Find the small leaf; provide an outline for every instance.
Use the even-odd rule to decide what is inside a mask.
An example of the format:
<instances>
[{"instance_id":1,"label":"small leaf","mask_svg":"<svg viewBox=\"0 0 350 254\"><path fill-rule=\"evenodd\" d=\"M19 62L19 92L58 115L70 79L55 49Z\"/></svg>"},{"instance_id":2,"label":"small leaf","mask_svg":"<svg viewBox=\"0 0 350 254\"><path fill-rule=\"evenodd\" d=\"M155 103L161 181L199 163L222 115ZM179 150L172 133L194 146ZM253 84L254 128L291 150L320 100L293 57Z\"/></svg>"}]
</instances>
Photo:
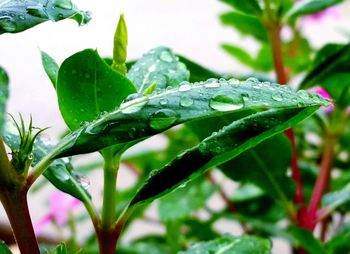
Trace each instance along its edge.
<instances>
[{"instance_id":1,"label":"small leaf","mask_svg":"<svg viewBox=\"0 0 350 254\"><path fill-rule=\"evenodd\" d=\"M62 243L58 245L55 249L52 254L68 254L68 252L65 244L63 243Z\"/></svg>"},{"instance_id":2,"label":"small leaf","mask_svg":"<svg viewBox=\"0 0 350 254\"><path fill-rule=\"evenodd\" d=\"M293 236L297 246L301 247L311 254L327 254L326 250L318 239L316 239L312 232L309 231L305 229L296 227L292 227L290 230L291 235Z\"/></svg>"},{"instance_id":3,"label":"small leaf","mask_svg":"<svg viewBox=\"0 0 350 254\"><path fill-rule=\"evenodd\" d=\"M0 133L1 135L3 131L4 121L5 123L6 106L7 98L8 100L9 90L8 85L9 81L8 77L4 69L0 66Z\"/></svg>"},{"instance_id":4,"label":"small leaf","mask_svg":"<svg viewBox=\"0 0 350 254\"><path fill-rule=\"evenodd\" d=\"M174 87L179 85L183 81L187 81L189 78L189 73L184 64L178 61L178 59L169 48L161 47L157 48L153 49L144 55L133 65L127 74L127 76L134 84L137 88L139 93L143 93L152 83L156 83L158 89L163 89L170 86Z\"/></svg>"},{"instance_id":5,"label":"small leaf","mask_svg":"<svg viewBox=\"0 0 350 254\"><path fill-rule=\"evenodd\" d=\"M0 1L0 34L7 33L17 33L28 29L48 20L57 21L69 18L76 20L81 25L87 23L91 18L89 12L80 11L70 0L35 0L37 1L29 0L13 0L11 1Z\"/></svg>"},{"instance_id":6,"label":"small leaf","mask_svg":"<svg viewBox=\"0 0 350 254\"><path fill-rule=\"evenodd\" d=\"M257 0L243 0L245 1L239 0L220 0L223 2L244 13L250 15L255 15L259 16L262 14L262 10Z\"/></svg>"},{"instance_id":7,"label":"small leaf","mask_svg":"<svg viewBox=\"0 0 350 254\"><path fill-rule=\"evenodd\" d=\"M129 80L119 73L115 71L110 67L101 59L96 51L90 49L86 49L73 55L64 61L59 70L57 82L57 92L59 105L61 113L66 123L70 129L74 130L79 128L82 122L94 120L100 115L113 110L120 105L123 99L132 93L136 92L135 88Z\"/></svg>"},{"instance_id":8,"label":"small leaf","mask_svg":"<svg viewBox=\"0 0 350 254\"><path fill-rule=\"evenodd\" d=\"M53 58L45 52L44 51L40 51L42 64L46 73L54 87L56 90L56 84L58 76L59 66Z\"/></svg>"},{"instance_id":9,"label":"small leaf","mask_svg":"<svg viewBox=\"0 0 350 254\"><path fill-rule=\"evenodd\" d=\"M252 36L259 41L265 42L268 41L268 37L267 32L264 26L258 18L251 16L250 16L236 12L229 12L220 16L220 18L223 24L227 26L231 26L238 30L238 31L244 35L251 36Z\"/></svg>"},{"instance_id":10,"label":"small leaf","mask_svg":"<svg viewBox=\"0 0 350 254\"><path fill-rule=\"evenodd\" d=\"M57 188L62 191L71 195L84 202L89 196L79 179L78 175L72 171L72 167L68 160L69 159L55 159L51 164L44 173L44 176ZM11 121L7 121L5 127L3 138L4 142L9 146L12 151L18 150L20 143L20 137L18 131L14 125ZM35 166L53 147L48 140L40 136L35 140L34 146L32 162L32 166Z\"/></svg>"},{"instance_id":11,"label":"small leaf","mask_svg":"<svg viewBox=\"0 0 350 254\"><path fill-rule=\"evenodd\" d=\"M3 254L12 254L12 253L8 247L7 246L5 242L1 240L0 241L0 253Z\"/></svg>"},{"instance_id":12,"label":"small leaf","mask_svg":"<svg viewBox=\"0 0 350 254\"><path fill-rule=\"evenodd\" d=\"M192 84L184 83L178 88L174 88L147 96L129 95L135 99L127 100L116 110L102 116L93 122L89 123L67 136L61 143L61 149L58 156L65 156L96 151L108 146L119 144L126 144L130 142L137 142L178 124L193 120L224 115L234 112L275 108L300 108L306 106L329 105L326 101L316 94L310 94L303 90L296 92L286 86L282 86L265 82L261 83L254 79L241 82L234 79L228 81L212 79L205 82Z\"/></svg>"},{"instance_id":13,"label":"small leaf","mask_svg":"<svg viewBox=\"0 0 350 254\"><path fill-rule=\"evenodd\" d=\"M234 57L243 64L249 67L254 68L255 66L255 61L248 52L241 48L233 45L223 44L222 47L227 53Z\"/></svg>"},{"instance_id":14,"label":"small leaf","mask_svg":"<svg viewBox=\"0 0 350 254\"><path fill-rule=\"evenodd\" d=\"M286 15L287 18L297 18L295 17L311 14L316 13L343 2L343 0L304 0L296 3L294 5L288 12Z\"/></svg>"},{"instance_id":15,"label":"small leaf","mask_svg":"<svg viewBox=\"0 0 350 254\"><path fill-rule=\"evenodd\" d=\"M124 17L124 14L121 14L119 20L114 36L113 60L112 67L114 70L120 73L124 76L125 76L127 70L126 67L127 50L128 36L127 28Z\"/></svg>"},{"instance_id":16,"label":"small leaf","mask_svg":"<svg viewBox=\"0 0 350 254\"><path fill-rule=\"evenodd\" d=\"M323 196L322 201L322 206L324 207L328 210L332 211L338 207L350 202L350 184L347 184L345 187L340 190L333 192L328 193Z\"/></svg>"},{"instance_id":17,"label":"small leaf","mask_svg":"<svg viewBox=\"0 0 350 254\"><path fill-rule=\"evenodd\" d=\"M315 112L319 108L317 107L290 109L279 109L262 112L257 113L233 122L219 131L214 133L209 137L205 139L198 145L184 152L163 168L152 172L149 178L136 194L130 205L134 205L141 202L149 202L172 191L177 187L197 177L209 169L231 160L240 154L250 149L265 140L295 125ZM279 197L287 208L289 202L282 192Z\"/></svg>"},{"instance_id":18,"label":"small leaf","mask_svg":"<svg viewBox=\"0 0 350 254\"><path fill-rule=\"evenodd\" d=\"M272 245L270 241L265 239L260 238L255 236L245 236L245 235L238 237L233 236L229 235L223 235L223 236L214 240L208 242L200 243L195 244L186 251L182 251L177 254L202 254L206 253L229 254L241 254L245 253L254 254L270 254L271 252Z\"/></svg>"}]
</instances>

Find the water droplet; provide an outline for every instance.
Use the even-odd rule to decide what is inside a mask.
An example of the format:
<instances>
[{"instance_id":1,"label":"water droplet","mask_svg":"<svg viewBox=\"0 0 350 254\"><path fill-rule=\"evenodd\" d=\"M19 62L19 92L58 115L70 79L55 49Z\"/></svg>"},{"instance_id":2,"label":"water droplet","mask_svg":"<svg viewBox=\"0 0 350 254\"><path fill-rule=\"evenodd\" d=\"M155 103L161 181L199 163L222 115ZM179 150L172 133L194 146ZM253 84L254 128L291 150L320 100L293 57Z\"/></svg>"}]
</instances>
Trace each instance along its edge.
<instances>
[{"instance_id":1,"label":"water droplet","mask_svg":"<svg viewBox=\"0 0 350 254\"><path fill-rule=\"evenodd\" d=\"M188 107L192 105L194 102L191 98L187 97L184 97L180 99L180 105L184 107Z\"/></svg>"},{"instance_id":2,"label":"water droplet","mask_svg":"<svg viewBox=\"0 0 350 254\"><path fill-rule=\"evenodd\" d=\"M17 26L14 19L8 16L4 16L0 18L0 27L7 32L12 32L16 31L17 27Z\"/></svg>"},{"instance_id":3,"label":"water droplet","mask_svg":"<svg viewBox=\"0 0 350 254\"><path fill-rule=\"evenodd\" d=\"M244 100L242 96L240 95L230 95L218 94L220 95L216 95L210 100L209 105L212 109L220 111L231 111L241 109L244 105Z\"/></svg>"},{"instance_id":4,"label":"water droplet","mask_svg":"<svg viewBox=\"0 0 350 254\"><path fill-rule=\"evenodd\" d=\"M153 114L152 115L150 119L150 127L157 130L169 128L173 123L175 123L178 118L178 116L176 112L172 110L168 109L162 109L157 111Z\"/></svg>"},{"instance_id":5,"label":"water droplet","mask_svg":"<svg viewBox=\"0 0 350 254\"><path fill-rule=\"evenodd\" d=\"M156 69L156 65L154 64L152 65L148 68L149 73L150 72L154 72Z\"/></svg>"},{"instance_id":6,"label":"water droplet","mask_svg":"<svg viewBox=\"0 0 350 254\"><path fill-rule=\"evenodd\" d=\"M182 82L180 85L178 90L182 92L190 90L192 88L190 83L186 82Z\"/></svg>"},{"instance_id":7,"label":"water droplet","mask_svg":"<svg viewBox=\"0 0 350 254\"><path fill-rule=\"evenodd\" d=\"M246 80L248 82L255 83L259 83L259 80L257 78L251 77Z\"/></svg>"},{"instance_id":8,"label":"water droplet","mask_svg":"<svg viewBox=\"0 0 350 254\"><path fill-rule=\"evenodd\" d=\"M297 91L298 96L302 99L308 99L309 98L309 94L304 90L301 90Z\"/></svg>"},{"instance_id":9,"label":"water droplet","mask_svg":"<svg viewBox=\"0 0 350 254\"><path fill-rule=\"evenodd\" d=\"M18 17L20 18L18 19L25 20L25 16L23 15L19 15Z\"/></svg>"},{"instance_id":10,"label":"water droplet","mask_svg":"<svg viewBox=\"0 0 350 254\"><path fill-rule=\"evenodd\" d=\"M208 88L215 88L220 87L220 82L219 84L218 80L214 79L216 81L211 82L210 80L207 81L204 86Z\"/></svg>"},{"instance_id":11,"label":"water droplet","mask_svg":"<svg viewBox=\"0 0 350 254\"><path fill-rule=\"evenodd\" d=\"M161 60L166 62L170 62L169 63L173 61L173 59L170 53L166 51L162 51L164 52L161 52L160 57Z\"/></svg>"},{"instance_id":12,"label":"water droplet","mask_svg":"<svg viewBox=\"0 0 350 254\"><path fill-rule=\"evenodd\" d=\"M160 105L164 105L163 106L167 104L168 102L168 100L164 98L160 99L160 103L159 101Z\"/></svg>"},{"instance_id":13,"label":"water droplet","mask_svg":"<svg viewBox=\"0 0 350 254\"><path fill-rule=\"evenodd\" d=\"M48 19L48 16L43 7L44 6L38 5L34 5L36 6L28 6L27 5L26 10L29 15L45 19Z\"/></svg>"},{"instance_id":14,"label":"water droplet","mask_svg":"<svg viewBox=\"0 0 350 254\"><path fill-rule=\"evenodd\" d=\"M228 80L228 83L233 86L239 86L240 85L240 81L237 79L231 78L233 79Z\"/></svg>"},{"instance_id":15,"label":"water droplet","mask_svg":"<svg viewBox=\"0 0 350 254\"><path fill-rule=\"evenodd\" d=\"M283 99L282 95L283 94L278 93L274 94L271 96L273 100L278 101L278 102L283 101Z\"/></svg>"},{"instance_id":16,"label":"water droplet","mask_svg":"<svg viewBox=\"0 0 350 254\"><path fill-rule=\"evenodd\" d=\"M74 173L72 174L74 178L78 181L83 189L88 190L90 186L90 179L86 176L82 174L76 172L72 172Z\"/></svg>"},{"instance_id":17,"label":"water droplet","mask_svg":"<svg viewBox=\"0 0 350 254\"><path fill-rule=\"evenodd\" d=\"M184 64L181 62L180 61L177 65L177 69L178 71L182 70L186 70L187 69L185 64Z\"/></svg>"},{"instance_id":18,"label":"water droplet","mask_svg":"<svg viewBox=\"0 0 350 254\"><path fill-rule=\"evenodd\" d=\"M70 0L55 0L54 2L54 6L52 7L55 7L67 10L71 10L73 6Z\"/></svg>"}]
</instances>

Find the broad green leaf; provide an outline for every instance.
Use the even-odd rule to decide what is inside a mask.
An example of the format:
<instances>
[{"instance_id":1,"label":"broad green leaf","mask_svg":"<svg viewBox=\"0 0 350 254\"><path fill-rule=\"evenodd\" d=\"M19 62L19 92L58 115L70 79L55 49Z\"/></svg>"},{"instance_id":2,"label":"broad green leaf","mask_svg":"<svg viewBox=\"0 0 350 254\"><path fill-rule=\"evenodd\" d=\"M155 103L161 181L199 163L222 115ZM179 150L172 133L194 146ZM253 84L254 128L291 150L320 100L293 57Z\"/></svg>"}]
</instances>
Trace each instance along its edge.
<instances>
[{"instance_id":1,"label":"broad green leaf","mask_svg":"<svg viewBox=\"0 0 350 254\"><path fill-rule=\"evenodd\" d=\"M82 122L86 121L90 121L96 118L100 115L113 110L120 105L123 99L132 93L136 92L135 88L129 80L106 64L104 60L100 58L97 52L90 49L86 49L71 56L63 62L59 70L56 89L61 113L66 123L70 129L74 130L79 128Z\"/></svg>"},{"instance_id":2,"label":"broad green leaf","mask_svg":"<svg viewBox=\"0 0 350 254\"><path fill-rule=\"evenodd\" d=\"M332 237L326 244L326 250L330 253L334 254L338 254L349 253L350 251L350 244L349 240L350 234L350 223L349 225L348 223L341 227L341 228L336 234L332 236Z\"/></svg>"},{"instance_id":3,"label":"broad green leaf","mask_svg":"<svg viewBox=\"0 0 350 254\"><path fill-rule=\"evenodd\" d=\"M322 201L322 206L326 208L328 210L332 211L338 207L347 203L349 203L350 199L350 184L347 184L345 187L340 190L333 192L328 193L323 196Z\"/></svg>"},{"instance_id":4,"label":"broad green leaf","mask_svg":"<svg viewBox=\"0 0 350 254\"><path fill-rule=\"evenodd\" d=\"M197 177L209 169L231 160L240 154L252 148L263 141L295 125L315 112L319 106L314 107L290 109L272 109L267 111L254 114L236 121L216 132L202 141L200 144L186 151L177 157L171 162L161 169L152 172L149 178L142 187L136 194L130 205L134 205L141 202L150 202L159 197L168 193L177 187ZM285 207L289 206L289 202L282 192L278 192L279 197Z\"/></svg>"},{"instance_id":5,"label":"broad green leaf","mask_svg":"<svg viewBox=\"0 0 350 254\"><path fill-rule=\"evenodd\" d=\"M44 51L40 51L42 64L46 73L54 87L56 90L56 84L58 76L59 66L53 58L45 52Z\"/></svg>"},{"instance_id":6,"label":"broad green leaf","mask_svg":"<svg viewBox=\"0 0 350 254\"><path fill-rule=\"evenodd\" d=\"M80 180L84 178L73 171L69 160L65 158L66 159L58 159L54 160L44 173L44 175L55 187L64 192L67 193L84 202L85 200L89 198L89 195L84 187L87 187L85 183ZM39 135L35 141L34 145L32 166L36 165L41 159L53 149L53 147L50 143L50 141L44 138ZM15 127L13 123L8 120L6 123L3 138L4 141L10 148L13 151L19 148L20 142L20 137L18 131Z\"/></svg>"},{"instance_id":7,"label":"broad green leaf","mask_svg":"<svg viewBox=\"0 0 350 254\"><path fill-rule=\"evenodd\" d=\"M267 32L264 26L258 18L251 16L250 16L236 12L229 12L220 16L220 18L223 24L227 26L232 26L244 35L247 35L255 37L258 41L262 41L264 42L268 41L268 37Z\"/></svg>"},{"instance_id":8,"label":"broad green leaf","mask_svg":"<svg viewBox=\"0 0 350 254\"><path fill-rule=\"evenodd\" d=\"M312 254L327 254L326 250L318 239L316 239L312 232L308 231L307 229L299 228L294 226L290 229L290 233L293 237L295 241L295 244L299 247L301 247L307 251L307 253Z\"/></svg>"},{"instance_id":9,"label":"broad green leaf","mask_svg":"<svg viewBox=\"0 0 350 254\"><path fill-rule=\"evenodd\" d=\"M137 88L139 93L143 93L151 84L156 83L158 89L163 89L167 87L177 86L183 81L187 81L190 75L184 64L178 60L178 58L170 49L163 47L159 47L149 51L149 52L145 54L139 59L136 62L127 73L127 77L132 81Z\"/></svg>"},{"instance_id":10,"label":"broad green leaf","mask_svg":"<svg viewBox=\"0 0 350 254\"><path fill-rule=\"evenodd\" d=\"M65 244L63 243L62 243L58 245L52 253L53 254L68 254L68 252Z\"/></svg>"},{"instance_id":11,"label":"broad green leaf","mask_svg":"<svg viewBox=\"0 0 350 254\"><path fill-rule=\"evenodd\" d=\"M94 121L86 124L66 137L61 143L57 156L66 156L97 151L108 146L140 141L178 124L193 120L224 115L229 113L253 110L261 110L273 108L300 108L305 106L328 105L328 103L318 95L301 90L296 92L287 86L282 86L265 82L261 83L254 79L250 79L241 82L235 79L221 80L211 79L206 82L192 83L183 83L180 87L168 89L146 96L138 96L130 95L119 108L112 112L106 114Z\"/></svg>"},{"instance_id":12,"label":"broad green leaf","mask_svg":"<svg viewBox=\"0 0 350 254\"><path fill-rule=\"evenodd\" d=\"M349 104L350 94L350 44L343 45L335 44L328 44L319 50L315 58L311 69L302 82L301 85L302 88L308 88L313 86L320 85L326 89L330 94L337 102L337 106L345 107Z\"/></svg>"},{"instance_id":13,"label":"broad green leaf","mask_svg":"<svg viewBox=\"0 0 350 254\"><path fill-rule=\"evenodd\" d=\"M270 43L263 43L260 48L256 57L255 68L255 69L260 70L265 72L270 71L273 69L273 63L271 47L269 44Z\"/></svg>"},{"instance_id":14,"label":"broad green leaf","mask_svg":"<svg viewBox=\"0 0 350 254\"><path fill-rule=\"evenodd\" d=\"M186 251L182 251L177 254L208 254L212 253L221 254L241 254L245 253L254 254L270 254L271 252L272 245L269 240L260 238L255 236L245 236L245 235L237 237L229 235L223 235L223 236L214 240L208 242L198 243L193 245Z\"/></svg>"},{"instance_id":15,"label":"broad green leaf","mask_svg":"<svg viewBox=\"0 0 350 254\"><path fill-rule=\"evenodd\" d=\"M158 207L160 219L163 221L171 221L182 220L191 216L192 213L200 208L204 207L208 199L214 191L214 187L207 182L202 179L198 179L198 181L194 181L188 184L182 188L179 188L175 191L166 196L162 197L159 201L159 205ZM181 207L181 209L178 208Z\"/></svg>"},{"instance_id":16,"label":"broad green leaf","mask_svg":"<svg viewBox=\"0 0 350 254\"><path fill-rule=\"evenodd\" d=\"M0 34L7 33L15 33L20 32L35 26L41 23L49 20L53 21L57 21L69 18L76 20L81 25L86 24L91 18L89 12L80 11L70 0L10 0L12 1L4 0L0 0Z\"/></svg>"},{"instance_id":17,"label":"broad green leaf","mask_svg":"<svg viewBox=\"0 0 350 254\"><path fill-rule=\"evenodd\" d=\"M238 0L220 0L223 2L244 13L250 15L258 15L258 16L262 14L262 10L257 0L244 0L246 1Z\"/></svg>"},{"instance_id":18,"label":"broad green leaf","mask_svg":"<svg viewBox=\"0 0 350 254\"><path fill-rule=\"evenodd\" d=\"M4 132L3 131L3 126L5 121L6 107L6 102L8 98L9 93L8 82L9 84L9 79L4 69L0 66L0 133Z\"/></svg>"},{"instance_id":19,"label":"broad green leaf","mask_svg":"<svg viewBox=\"0 0 350 254\"><path fill-rule=\"evenodd\" d=\"M194 82L205 81L211 78L221 78L225 75L220 74L205 67L189 59L182 56L178 55L180 62L184 63L190 73L190 77L189 80L191 83Z\"/></svg>"},{"instance_id":20,"label":"broad green leaf","mask_svg":"<svg viewBox=\"0 0 350 254\"><path fill-rule=\"evenodd\" d=\"M249 67L254 68L255 66L255 61L250 54L243 49L239 47L232 45L227 44L223 44L222 47L227 53L234 57L243 64Z\"/></svg>"},{"instance_id":21,"label":"broad green leaf","mask_svg":"<svg viewBox=\"0 0 350 254\"><path fill-rule=\"evenodd\" d=\"M267 195L274 199L279 199L283 196L291 197L294 193L294 186L291 180L287 175L287 170L290 164L291 156L291 149L289 140L284 135L278 135L261 143L254 148L241 154L241 155L229 162L224 164L219 167L228 177L236 181L247 182L251 182L255 184L265 191Z\"/></svg>"},{"instance_id":22,"label":"broad green leaf","mask_svg":"<svg viewBox=\"0 0 350 254\"><path fill-rule=\"evenodd\" d=\"M287 15L286 13L287 18L294 18L300 16L316 13L326 9L330 7L340 3L344 1L342 0L302 0L304 1L299 1L296 3L294 5L288 12Z\"/></svg>"},{"instance_id":23,"label":"broad green leaf","mask_svg":"<svg viewBox=\"0 0 350 254\"><path fill-rule=\"evenodd\" d=\"M5 243L4 241L0 240L0 253L3 254L12 254L12 253Z\"/></svg>"}]
</instances>

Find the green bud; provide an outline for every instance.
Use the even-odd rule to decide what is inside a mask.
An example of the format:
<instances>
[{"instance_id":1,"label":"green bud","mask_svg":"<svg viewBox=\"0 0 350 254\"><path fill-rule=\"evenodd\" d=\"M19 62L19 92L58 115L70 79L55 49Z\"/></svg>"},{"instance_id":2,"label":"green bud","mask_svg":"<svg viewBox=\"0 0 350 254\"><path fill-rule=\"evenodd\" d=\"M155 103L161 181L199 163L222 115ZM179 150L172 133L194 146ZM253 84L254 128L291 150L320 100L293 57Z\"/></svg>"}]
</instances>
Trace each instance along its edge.
<instances>
[{"instance_id":1,"label":"green bud","mask_svg":"<svg viewBox=\"0 0 350 254\"><path fill-rule=\"evenodd\" d=\"M127 45L128 37L126 24L124 18L124 14L121 14L119 20L115 33L114 38L113 59L112 68L122 74L125 75L127 70L126 66L127 50Z\"/></svg>"}]
</instances>

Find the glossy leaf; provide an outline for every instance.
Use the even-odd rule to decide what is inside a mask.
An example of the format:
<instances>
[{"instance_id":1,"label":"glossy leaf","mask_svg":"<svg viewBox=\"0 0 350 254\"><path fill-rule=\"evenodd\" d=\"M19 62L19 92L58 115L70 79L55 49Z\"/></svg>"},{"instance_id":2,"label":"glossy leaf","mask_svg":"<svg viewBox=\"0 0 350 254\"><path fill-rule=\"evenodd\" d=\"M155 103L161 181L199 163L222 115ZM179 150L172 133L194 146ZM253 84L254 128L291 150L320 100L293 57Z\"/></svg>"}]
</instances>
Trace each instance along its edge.
<instances>
[{"instance_id":1,"label":"glossy leaf","mask_svg":"<svg viewBox=\"0 0 350 254\"><path fill-rule=\"evenodd\" d=\"M0 34L7 33L15 33L20 32L35 26L41 23L49 20L53 21L57 21L69 18L76 20L81 25L87 23L91 18L89 12L80 11L70 0L13 0L9 1L5 0L0 0Z\"/></svg>"},{"instance_id":2,"label":"glossy leaf","mask_svg":"<svg viewBox=\"0 0 350 254\"><path fill-rule=\"evenodd\" d=\"M305 108L270 110L254 114L236 121L225 127L219 131L214 133L209 137L205 139L198 145L186 151L177 157L171 162L161 169L154 171L144 185L138 192L131 202L132 205L142 202L150 202L157 198L170 192L180 185L185 183L197 177L209 169L231 160L240 154L252 148L263 141L293 126L308 117L316 111L318 106ZM289 203L283 194L279 194L285 206Z\"/></svg>"},{"instance_id":3,"label":"glossy leaf","mask_svg":"<svg viewBox=\"0 0 350 254\"><path fill-rule=\"evenodd\" d=\"M261 83L254 79L241 82L234 79L228 81L212 79L207 81L193 84L184 83L178 88L173 88L146 96L135 95L130 95L131 100L127 100L116 110L102 116L91 123L87 123L79 129L67 136L60 145L60 151L58 156L66 156L97 151L105 147L117 144L126 144L132 141L136 142L160 132L178 124L193 120L223 115L235 112L251 110L261 110L273 108L297 108L316 105L329 105L320 96L302 91L296 92L286 86L280 86L276 84Z\"/></svg>"},{"instance_id":4,"label":"glossy leaf","mask_svg":"<svg viewBox=\"0 0 350 254\"><path fill-rule=\"evenodd\" d=\"M5 242L1 240L0 241L0 253L3 254L12 254L12 253L8 247L7 246Z\"/></svg>"},{"instance_id":5,"label":"glossy leaf","mask_svg":"<svg viewBox=\"0 0 350 254\"><path fill-rule=\"evenodd\" d=\"M44 173L43 175L57 188L62 191L71 195L84 202L89 196L83 186L85 184L81 180L83 177L73 171L68 159L64 159L58 159L54 160ZM50 143L50 141L40 136L35 140L34 146L32 166L36 165L41 159L53 149L53 147ZM9 146L12 151L18 149L20 142L20 137L17 130L12 122L7 121L5 127L3 138L4 142Z\"/></svg>"},{"instance_id":6,"label":"glossy leaf","mask_svg":"<svg viewBox=\"0 0 350 254\"><path fill-rule=\"evenodd\" d=\"M244 35L251 36L255 37L258 41L268 41L267 31L266 30L264 26L258 18L236 12L229 12L220 16L220 18L223 24L227 26L231 26L238 30L238 31Z\"/></svg>"},{"instance_id":7,"label":"glossy leaf","mask_svg":"<svg viewBox=\"0 0 350 254\"><path fill-rule=\"evenodd\" d=\"M254 254L270 254L271 252L272 245L270 241L265 239L260 238L255 236L242 236L236 237L229 235L223 235L223 236L214 240L208 242L200 243L195 244L186 251L182 251L177 254L202 254L206 253L235 254L241 254L245 253Z\"/></svg>"},{"instance_id":8,"label":"glossy leaf","mask_svg":"<svg viewBox=\"0 0 350 254\"><path fill-rule=\"evenodd\" d=\"M333 192L328 193L323 196L322 201L322 206L326 208L328 210L333 210L340 206L350 202L350 184L347 184L345 187L340 190Z\"/></svg>"},{"instance_id":9,"label":"glossy leaf","mask_svg":"<svg viewBox=\"0 0 350 254\"><path fill-rule=\"evenodd\" d=\"M288 12L286 15L288 18L292 17L294 18L300 16L316 13L326 9L330 7L340 3L344 1L342 0L305 0L295 3L294 5Z\"/></svg>"},{"instance_id":10,"label":"glossy leaf","mask_svg":"<svg viewBox=\"0 0 350 254\"><path fill-rule=\"evenodd\" d=\"M87 49L73 55L64 61L59 70L56 89L57 91L59 105L61 113L67 125L73 130L79 128L82 122L86 121L90 121L96 118L101 114L111 111L118 107L124 98L130 94L136 92L135 88L129 80L106 64L104 60L100 58L97 52L91 49Z\"/></svg>"},{"instance_id":11,"label":"glossy leaf","mask_svg":"<svg viewBox=\"0 0 350 254\"><path fill-rule=\"evenodd\" d=\"M245 13L246 14L251 15L255 14L256 15L260 15L262 14L262 10L257 0L244 0L246 1L238 0L220 0L223 2L231 6L237 10L238 10Z\"/></svg>"},{"instance_id":12,"label":"glossy leaf","mask_svg":"<svg viewBox=\"0 0 350 254\"><path fill-rule=\"evenodd\" d=\"M46 73L54 87L56 90L56 84L58 76L59 66L53 58L45 52L44 51L40 51L41 53L41 58L42 64Z\"/></svg>"},{"instance_id":13,"label":"glossy leaf","mask_svg":"<svg viewBox=\"0 0 350 254\"><path fill-rule=\"evenodd\" d=\"M316 239L312 232L311 232L306 229L294 227L290 228L290 232L296 242L296 245L305 249L308 253L313 254L327 254L326 250L318 239Z\"/></svg>"},{"instance_id":14,"label":"glossy leaf","mask_svg":"<svg viewBox=\"0 0 350 254\"><path fill-rule=\"evenodd\" d=\"M3 131L3 126L5 121L6 107L6 103L8 98L9 92L9 86L8 88L9 79L4 69L0 66L0 133L4 132Z\"/></svg>"},{"instance_id":15,"label":"glossy leaf","mask_svg":"<svg viewBox=\"0 0 350 254\"><path fill-rule=\"evenodd\" d=\"M143 93L151 84L156 83L158 89L163 89L167 87L177 86L183 81L187 81L190 75L184 64L178 60L177 56L169 49L164 47L158 47L150 51L142 56L131 68L128 72L127 76L134 84L137 88L139 93Z\"/></svg>"}]
</instances>

